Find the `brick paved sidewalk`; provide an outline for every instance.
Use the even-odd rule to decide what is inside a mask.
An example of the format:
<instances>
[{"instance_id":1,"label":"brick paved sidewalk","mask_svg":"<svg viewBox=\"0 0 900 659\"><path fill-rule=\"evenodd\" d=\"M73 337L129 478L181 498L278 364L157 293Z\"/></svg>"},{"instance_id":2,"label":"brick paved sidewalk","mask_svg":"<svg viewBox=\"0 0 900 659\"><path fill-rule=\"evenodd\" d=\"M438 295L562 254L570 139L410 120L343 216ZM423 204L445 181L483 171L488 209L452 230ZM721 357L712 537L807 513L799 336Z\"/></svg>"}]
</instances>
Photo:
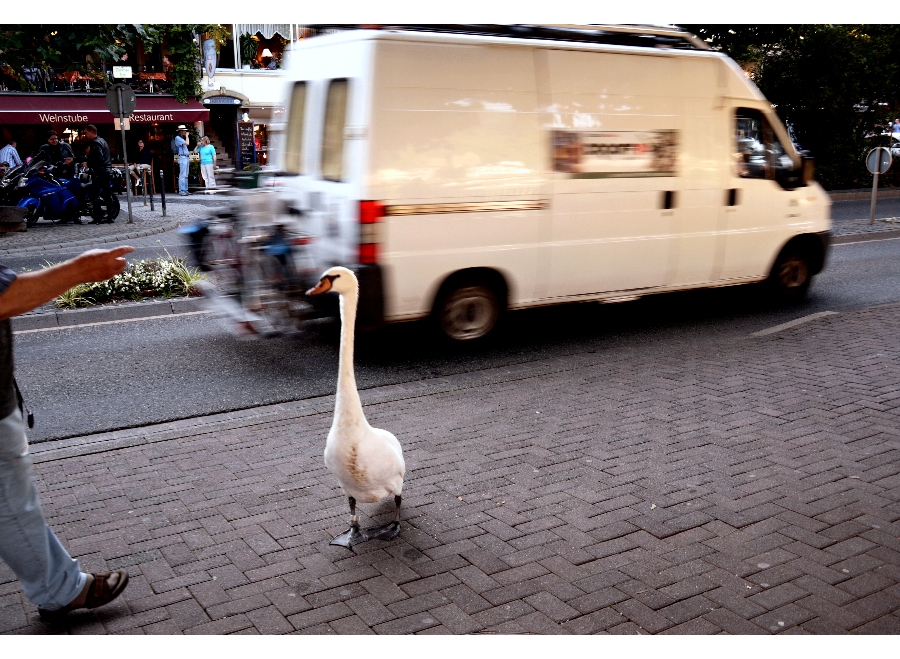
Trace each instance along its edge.
<instances>
[{"instance_id":1,"label":"brick paved sidewalk","mask_svg":"<svg viewBox=\"0 0 900 659\"><path fill-rule=\"evenodd\" d=\"M362 395L371 423L392 430L404 446L408 468L402 536L395 541L365 543L355 554L327 543L347 525L346 502L321 460L330 420L332 397L35 446L36 473L48 520L86 570L128 568L133 578L123 597L106 608L73 616L59 628L42 624L5 566L0 565L0 631L8 633L476 633L899 633L900 621L900 304L825 317L769 336L635 343L592 353L365 391ZM363 513L382 520L392 512L389 506L362 506Z\"/></svg>"},{"instance_id":2,"label":"brick paved sidewalk","mask_svg":"<svg viewBox=\"0 0 900 659\"><path fill-rule=\"evenodd\" d=\"M83 225L68 224L60 225L42 220L26 231L0 234L0 254L14 254L26 251L45 251L57 249L61 247L101 245L160 233L174 229L181 223L187 222L223 202L210 196L207 203L168 203L166 217L162 217L162 213L158 198L154 211L137 199L133 204L133 223L128 224L127 202L121 197L122 209L114 224L89 225L90 218L83 218Z\"/></svg>"}]
</instances>

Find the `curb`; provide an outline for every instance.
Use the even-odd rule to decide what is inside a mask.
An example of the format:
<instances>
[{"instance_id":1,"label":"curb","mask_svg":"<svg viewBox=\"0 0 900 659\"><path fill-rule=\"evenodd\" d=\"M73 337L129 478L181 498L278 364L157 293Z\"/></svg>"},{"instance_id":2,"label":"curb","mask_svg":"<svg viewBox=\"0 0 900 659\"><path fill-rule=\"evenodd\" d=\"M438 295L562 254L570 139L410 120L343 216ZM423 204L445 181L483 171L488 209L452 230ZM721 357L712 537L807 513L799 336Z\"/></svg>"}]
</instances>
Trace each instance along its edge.
<instances>
[{"instance_id":1,"label":"curb","mask_svg":"<svg viewBox=\"0 0 900 659\"><path fill-rule=\"evenodd\" d=\"M180 222L179 220L174 220L164 225L143 230L75 241L56 243L49 243L9 249L0 249L0 255L19 254L25 252L39 252L86 246L94 246L101 243L119 242L123 240L134 239L162 233L177 228Z\"/></svg>"},{"instance_id":2,"label":"curb","mask_svg":"<svg viewBox=\"0 0 900 659\"><path fill-rule=\"evenodd\" d=\"M155 316L173 315L206 310L203 297L183 297L128 305L109 305L85 309L31 314L11 318L13 332L72 327L92 323L145 318Z\"/></svg>"},{"instance_id":3,"label":"curb","mask_svg":"<svg viewBox=\"0 0 900 659\"><path fill-rule=\"evenodd\" d=\"M900 229L892 229L883 231L860 233L838 235L832 237L831 244L834 245L846 243L851 243L883 240L893 238L900 237Z\"/></svg>"},{"instance_id":4,"label":"curb","mask_svg":"<svg viewBox=\"0 0 900 659\"><path fill-rule=\"evenodd\" d=\"M862 189L843 191L832 191L827 193L831 198L833 202L861 200L867 200L871 198L871 188L867 189ZM895 198L900 197L900 189L894 188L884 188L878 190L877 194L878 198Z\"/></svg>"}]
</instances>

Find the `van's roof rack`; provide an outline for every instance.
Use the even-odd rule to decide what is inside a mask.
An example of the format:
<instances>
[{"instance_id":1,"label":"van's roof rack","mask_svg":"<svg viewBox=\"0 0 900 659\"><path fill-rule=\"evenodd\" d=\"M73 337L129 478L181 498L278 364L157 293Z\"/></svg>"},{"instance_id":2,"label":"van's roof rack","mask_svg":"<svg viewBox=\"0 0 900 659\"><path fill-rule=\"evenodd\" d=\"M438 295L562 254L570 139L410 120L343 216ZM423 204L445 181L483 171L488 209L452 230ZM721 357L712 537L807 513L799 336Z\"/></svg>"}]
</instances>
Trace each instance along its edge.
<instances>
[{"instance_id":1,"label":"van's roof rack","mask_svg":"<svg viewBox=\"0 0 900 659\"><path fill-rule=\"evenodd\" d=\"M644 25L550 25L456 24L378 25L316 24L306 26L317 34L348 30L364 29L399 30L421 32L462 34L515 38L550 40L608 44L616 45L691 50L709 50L709 45L694 35L674 27L664 27Z\"/></svg>"}]
</instances>

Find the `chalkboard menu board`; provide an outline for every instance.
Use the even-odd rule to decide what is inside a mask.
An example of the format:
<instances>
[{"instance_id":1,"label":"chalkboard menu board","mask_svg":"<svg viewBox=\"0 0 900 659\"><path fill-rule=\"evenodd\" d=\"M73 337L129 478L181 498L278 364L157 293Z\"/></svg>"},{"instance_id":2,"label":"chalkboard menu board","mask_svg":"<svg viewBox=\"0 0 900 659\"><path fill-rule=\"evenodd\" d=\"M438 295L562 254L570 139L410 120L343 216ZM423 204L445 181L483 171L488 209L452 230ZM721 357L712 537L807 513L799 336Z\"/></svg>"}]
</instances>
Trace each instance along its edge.
<instances>
[{"instance_id":1,"label":"chalkboard menu board","mask_svg":"<svg viewBox=\"0 0 900 659\"><path fill-rule=\"evenodd\" d=\"M254 122L238 122L239 150L242 169L248 165L256 162L256 153L254 135Z\"/></svg>"}]
</instances>

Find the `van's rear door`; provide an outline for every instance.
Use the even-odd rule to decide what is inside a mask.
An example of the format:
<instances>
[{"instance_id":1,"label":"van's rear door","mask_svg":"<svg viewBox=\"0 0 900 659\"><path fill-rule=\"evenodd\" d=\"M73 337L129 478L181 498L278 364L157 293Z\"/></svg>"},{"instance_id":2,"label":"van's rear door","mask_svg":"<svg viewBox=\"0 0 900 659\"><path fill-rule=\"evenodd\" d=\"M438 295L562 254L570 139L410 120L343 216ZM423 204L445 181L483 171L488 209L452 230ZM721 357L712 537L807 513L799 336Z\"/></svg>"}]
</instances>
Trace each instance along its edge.
<instances>
[{"instance_id":1,"label":"van's rear door","mask_svg":"<svg viewBox=\"0 0 900 659\"><path fill-rule=\"evenodd\" d=\"M373 46L370 40L351 40L302 50L297 54L299 75L303 78L303 91L294 93L305 102L306 110L302 132L302 176L286 182L287 194L296 198L306 215L306 224L314 238L311 251L319 267L324 268L334 265L351 265L356 263L359 234L359 201L362 197L368 155L367 140L371 87L369 71ZM287 140L291 138L290 116Z\"/></svg>"}]
</instances>

